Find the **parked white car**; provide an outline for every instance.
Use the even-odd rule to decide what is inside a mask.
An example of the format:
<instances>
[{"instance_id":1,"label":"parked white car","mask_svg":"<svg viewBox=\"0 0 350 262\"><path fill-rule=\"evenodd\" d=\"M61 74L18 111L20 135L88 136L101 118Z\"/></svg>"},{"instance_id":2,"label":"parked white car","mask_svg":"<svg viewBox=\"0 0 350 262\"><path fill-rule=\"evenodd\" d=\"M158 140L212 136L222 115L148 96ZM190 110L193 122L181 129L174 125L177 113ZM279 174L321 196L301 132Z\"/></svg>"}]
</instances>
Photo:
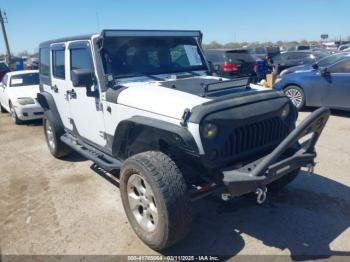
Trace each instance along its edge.
<instances>
[{"instance_id":1,"label":"parked white car","mask_svg":"<svg viewBox=\"0 0 350 262\"><path fill-rule=\"evenodd\" d=\"M2 114L6 111L10 113L13 120L17 125L23 121L38 119L42 118L43 114L43 110L38 102L37 103L36 97L39 92L39 75L38 70L29 70L25 71L20 71L10 72L5 75L0 85L0 106Z\"/></svg>"}]
</instances>

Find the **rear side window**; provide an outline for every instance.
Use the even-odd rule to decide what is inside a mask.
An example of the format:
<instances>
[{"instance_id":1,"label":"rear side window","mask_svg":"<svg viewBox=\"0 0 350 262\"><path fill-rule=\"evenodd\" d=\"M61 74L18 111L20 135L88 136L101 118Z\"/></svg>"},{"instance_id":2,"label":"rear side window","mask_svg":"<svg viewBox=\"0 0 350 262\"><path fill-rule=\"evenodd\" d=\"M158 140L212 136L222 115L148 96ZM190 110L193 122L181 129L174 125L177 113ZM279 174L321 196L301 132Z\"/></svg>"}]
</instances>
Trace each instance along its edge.
<instances>
[{"instance_id":1,"label":"rear side window","mask_svg":"<svg viewBox=\"0 0 350 262\"><path fill-rule=\"evenodd\" d=\"M65 79L65 50L52 50L53 66L53 76L57 78L64 79Z\"/></svg>"},{"instance_id":2,"label":"rear side window","mask_svg":"<svg viewBox=\"0 0 350 262\"><path fill-rule=\"evenodd\" d=\"M71 70L80 69L87 69L92 70L92 60L90 50L85 48L80 48L82 49L72 49L70 50L71 56Z\"/></svg>"},{"instance_id":3,"label":"rear side window","mask_svg":"<svg viewBox=\"0 0 350 262\"><path fill-rule=\"evenodd\" d=\"M50 72L50 49L48 48L41 48L40 51L40 67L39 65L40 74L47 76L49 76Z\"/></svg>"}]
</instances>

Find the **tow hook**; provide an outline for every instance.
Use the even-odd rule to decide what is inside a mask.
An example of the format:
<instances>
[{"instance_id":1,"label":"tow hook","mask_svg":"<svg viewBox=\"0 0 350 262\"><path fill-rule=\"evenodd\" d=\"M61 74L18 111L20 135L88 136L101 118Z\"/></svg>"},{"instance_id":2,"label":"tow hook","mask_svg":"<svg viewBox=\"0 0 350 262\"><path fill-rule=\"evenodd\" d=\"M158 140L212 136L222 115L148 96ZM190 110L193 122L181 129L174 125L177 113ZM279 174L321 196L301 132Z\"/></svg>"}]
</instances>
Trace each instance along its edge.
<instances>
[{"instance_id":1,"label":"tow hook","mask_svg":"<svg viewBox=\"0 0 350 262\"><path fill-rule=\"evenodd\" d=\"M314 171L315 163L311 163L306 166L307 168L307 174L310 175L314 173Z\"/></svg>"},{"instance_id":2,"label":"tow hook","mask_svg":"<svg viewBox=\"0 0 350 262\"><path fill-rule=\"evenodd\" d=\"M267 193L267 188L265 187L259 187L257 188L256 189L255 193L257 196L257 203L260 204L264 203L266 199Z\"/></svg>"}]
</instances>

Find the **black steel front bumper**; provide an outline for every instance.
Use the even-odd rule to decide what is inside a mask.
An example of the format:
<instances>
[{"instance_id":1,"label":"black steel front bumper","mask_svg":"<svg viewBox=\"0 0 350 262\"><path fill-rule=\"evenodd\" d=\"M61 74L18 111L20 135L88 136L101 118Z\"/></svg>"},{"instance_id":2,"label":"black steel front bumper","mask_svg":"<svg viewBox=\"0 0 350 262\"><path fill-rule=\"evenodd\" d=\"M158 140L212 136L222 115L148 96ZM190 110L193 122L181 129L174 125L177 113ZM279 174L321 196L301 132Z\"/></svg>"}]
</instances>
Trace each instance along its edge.
<instances>
[{"instance_id":1,"label":"black steel front bumper","mask_svg":"<svg viewBox=\"0 0 350 262\"><path fill-rule=\"evenodd\" d=\"M314 160L316 156L315 145L330 115L330 109L322 107L318 109L307 117L298 127L294 130L269 154L240 168L223 170L223 182L231 196L236 196L255 191L256 188L264 186L301 167L314 166ZM285 153L299 143L300 139L307 135L311 135L306 141L301 143L299 149L295 150L293 154L287 154Z\"/></svg>"}]
</instances>

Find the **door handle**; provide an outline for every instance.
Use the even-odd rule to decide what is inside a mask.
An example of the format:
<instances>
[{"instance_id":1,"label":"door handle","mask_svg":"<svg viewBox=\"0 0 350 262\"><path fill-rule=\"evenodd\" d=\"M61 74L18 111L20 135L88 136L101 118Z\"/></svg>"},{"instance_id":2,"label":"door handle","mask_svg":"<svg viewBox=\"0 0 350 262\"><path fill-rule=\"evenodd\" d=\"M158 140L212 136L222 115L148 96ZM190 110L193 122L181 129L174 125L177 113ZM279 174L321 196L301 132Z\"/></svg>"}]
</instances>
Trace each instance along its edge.
<instances>
[{"instance_id":1,"label":"door handle","mask_svg":"<svg viewBox=\"0 0 350 262\"><path fill-rule=\"evenodd\" d=\"M58 89L57 85L53 85L52 87L51 85L51 90L52 90L56 93L58 93Z\"/></svg>"},{"instance_id":2,"label":"door handle","mask_svg":"<svg viewBox=\"0 0 350 262\"><path fill-rule=\"evenodd\" d=\"M67 90L66 92L66 96L71 98L74 99L78 96L77 95L74 89L70 89L72 90Z\"/></svg>"}]
</instances>

